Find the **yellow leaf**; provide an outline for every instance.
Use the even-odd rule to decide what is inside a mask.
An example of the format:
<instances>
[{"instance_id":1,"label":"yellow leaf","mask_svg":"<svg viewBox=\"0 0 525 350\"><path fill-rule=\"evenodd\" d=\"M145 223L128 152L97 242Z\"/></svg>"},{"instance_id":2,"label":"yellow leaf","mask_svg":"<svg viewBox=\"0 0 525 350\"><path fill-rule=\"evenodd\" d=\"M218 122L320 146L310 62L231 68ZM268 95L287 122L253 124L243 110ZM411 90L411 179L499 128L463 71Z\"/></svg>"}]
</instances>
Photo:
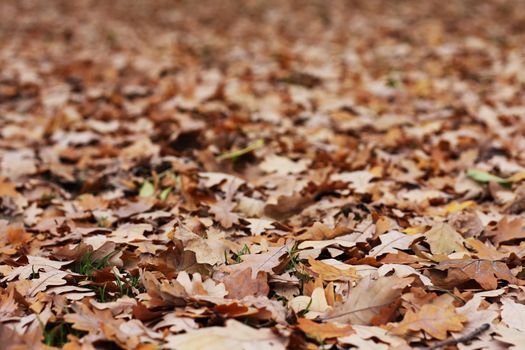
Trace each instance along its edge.
<instances>
[{"instance_id":1,"label":"yellow leaf","mask_svg":"<svg viewBox=\"0 0 525 350\"><path fill-rule=\"evenodd\" d=\"M413 226L415 227L410 227L405 229L400 232L402 232L408 235L414 235L422 232L421 227Z\"/></svg>"},{"instance_id":2,"label":"yellow leaf","mask_svg":"<svg viewBox=\"0 0 525 350\"><path fill-rule=\"evenodd\" d=\"M469 207L475 206L476 203L473 201L465 201L465 202L458 203L460 202L453 202L448 205L447 206L445 209L448 213L452 213L461 211Z\"/></svg>"},{"instance_id":3,"label":"yellow leaf","mask_svg":"<svg viewBox=\"0 0 525 350\"><path fill-rule=\"evenodd\" d=\"M518 182L525 179L525 171L521 172L519 172L507 178L508 181L513 182Z\"/></svg>"}]
</instances>

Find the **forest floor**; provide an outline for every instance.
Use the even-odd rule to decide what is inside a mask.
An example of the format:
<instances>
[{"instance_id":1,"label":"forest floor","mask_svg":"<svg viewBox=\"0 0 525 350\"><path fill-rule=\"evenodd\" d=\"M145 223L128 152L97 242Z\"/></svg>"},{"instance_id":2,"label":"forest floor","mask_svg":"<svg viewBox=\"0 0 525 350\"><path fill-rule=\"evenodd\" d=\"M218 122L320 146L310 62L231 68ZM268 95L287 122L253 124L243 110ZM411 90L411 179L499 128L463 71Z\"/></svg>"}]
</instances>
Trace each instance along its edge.
<instances>
[{"instance_id":1,"label":"forest floor","mask_svg":"<svg viewBox=\"0 0 525 350\"><path fill-rule=\"evenodd\" d=\"M142 0L0 1L0 336L2 349L243 349L523 349L525 338L525 28L525 1L311 1L148 1Z\"/></svg>"}]
</instances>

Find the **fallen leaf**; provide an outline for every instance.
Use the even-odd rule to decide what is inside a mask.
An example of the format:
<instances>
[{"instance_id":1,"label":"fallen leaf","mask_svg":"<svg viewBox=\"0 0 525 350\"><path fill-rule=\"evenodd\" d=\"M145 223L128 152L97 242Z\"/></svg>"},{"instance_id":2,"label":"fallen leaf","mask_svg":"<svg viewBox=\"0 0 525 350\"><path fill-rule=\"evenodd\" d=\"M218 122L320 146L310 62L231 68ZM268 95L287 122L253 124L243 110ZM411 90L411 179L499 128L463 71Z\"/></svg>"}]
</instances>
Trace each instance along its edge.
<instances>
[{"instance_id":1,"label":"fallen leaf","mask_svg":"<svg viewBox=\"0 0 525 350\"><path fill-rule=\"evenodd\" d=\"M525 333L522 331L514 329L502 327L498 327L495 331L499 336L493 337L503 343L513 345L505 348L512 350L521 350L525 341Z\"/></svg>"},{"instance_id":2,"label":"fallen leaf","mask_svg":"<svg viewBox=\"0 0 525 350\"><path fill-rule=\"evenodd\" d=\"M332 229L320 222L316 222L303 233L295 237L298 241L313 240L319 241L328 240L353 232L350 228L344 227L337 227Z\"/></svg>"},{"instance_id":3,"label":"fallen leaf","mask_svg":"<svg viewBox=\"0 0 525 350\"><path fill-rule=\"evenodd\" d=\"M502 321L510 327L518 330L525 333L525 305L516 302L510 298L502 298L501 302L503 305L501 311L501 315Z\"/></svg>"},{"instance_id":4,"label":"fallen leaf","mask_svg":"<svg viewBox=\"0 0 525 350\"><path fill-rule=\"evenodd\" d=\"M458 332L453 332L453 337L457 339L458 338L469 334L474 331L480 327L484 324L491 324L498 316L498 312L495 307L491 307L496 305L489 305L489 307L485 309L479 306L484 302L484 298L478 294L475 294L473 298L469 300L466 304L460 307L456 308L456 312L465 316L467 320L462 331Z\"/></svg>"},{"instance_id":5,"label":"fallen leaf","mask_svg":"<svg viewBox=\"0 0 525 350\"><path fill-rule=\"evenodd\" d=\"M521 239L525 239L524 223L522 219L518 218L511 221L507 217L503 217L498 223L495 230L486 232L486 235L491 238L495 245L499 245L504 242Z\"/></svg>"},{"instance_id":6,"label":"fallen leaf","mask_svg":"<svg viewBox=\"0 0 525 350\"><path fill-rule=\"evenodd\" d=\"M374 279L369 276L362 279L351 291L348 297L342 304L338 305L323 318L345 323L368 325L374 316L380 312L381 308L387 306L396 300L401 294L402 289L411 283L412 278L399 278L394 276L382 277Z\"/></svg>"},{"instance_id":7,"label":"fallen leaf","mask_svg":"<svg viewBox=\"0 0 525 350\"><path fill-rule=\"evenodd\" d=\"M489 241L483 242L472 237L471 237L466 240L467 245L469 246L476 252L477 258L491 260L502 260L507 254L498 251L495 247L491 245Z\"/></svg>"},{"instance_id":8,"label":"fallen leaf","mask_svg":"<svg viewBox=\"0 0 525 350\"><path fill-rule=\"evenodd\" d=\"M19 195L17 191L16 192L16 188L15 184L9 181L5 178L4 177L0 177L0 197L5 196L16 197Z\"/></svg>"},{"instance_id":9,"label":"fallen leaf","mask_svg":"<svg viewBox=\"0 0 525 350\"><path fill-rule=\"evenodd\" d=\"M279 247L269 248L267 252L258 254L245 254L241 256L242 263L224 266L221 268L227 272L241 271L250 268L252 271L252 279L256 279L259 272L262 271L272 274L274 268L281 264L281 257L288 254L288 250L292 243Z\"/></svg>"},{"instance_id":10,"label":"fallen leaf","mask_svg":"<svg viewBox=\"0 0 525 350\"><path fill-rule=\"evenodd\" d=\"M198 236L188 241L186 245L186 249L194 252L198 263L216 265L224 262L225 253L227 249L225 242L225 237L224 233L217 230L210 229L207 233L207 238L203 238Z\"/></svg>"},{"instance_id":11,"label":"fallen leaf","mask_svg":"<svg viewBox=\"0 0 525 350\"><path fill-rule=\"evenodd\" d=\"M318 323L308 319L299 317L297 327L309 336L322 341L328 338L333 338L347 336L353 333L353 328L349 325L343 326L339 326L333 323Z\"/></svg>"},{"instance_id":12,"label":"fallen leaf","mask_svg":"<svg viewBox=\"0 0 525 350\"><path fill-rule=\"evenodd\" d=\"M424 331L434 338L442 340L447 338L447 332L460 331L464 328L463 323L468 319L463 315L457 314L453 306L444 307L440 305L426 304L417 312L413 312L412 310L408 310L403 319L392 331L395 334L401 335L405 334L409 331Z\"/></svg>"},{"instance_id":13,"label":"fallen leaf","mask_svg":"<svg viewBox=\"0 0 525 350\"><path fill-rule=\"evenodd\" d=\"M269 155L258 165L262 170L268 173L275 173L279 175L284 176L290 174L295 174L300 173L306 170L310 162L306 159L302 159L296 162L289 159L285 157L274 155Z\"/></svg>"},{"instance_id":14,"label":"fallen leaf","mask_svg":"<svg viewBox=\"0 0 525 350\"><path fill-rule=\"evenodd\" d=\"M308 269L312 271L319 276L322 280L329 281L344 281L357 280L358 276L355 269L351 268L344 270L328 264L315 260L312 256L308 257L308 262L310 265Z\"/></svg>"},{"instance_id":15,"label":"fallen leaf","mask_svg":"<svg viewBox=\"0 0 525 350\"><path fill-rule=\"evenodd\" d=\"M354 172L347 172L335 174L332 175L331 178L332 181L340 181L344 182L349 183L354 190L358 193L366 193L370 187L369 182L377 176L372 173L368 171L356 171Z\"/></svg>"},{"instance_id":16,"label":"fallen leaf","mask_svg":"<svg viewBox=\"0 0 525 350\"><path fill-rule=\"evenodd\" d=\"M447 288L453 288L461 285L471 280L476 281L484 290L492 290L497 289L498 283L498 279L507 281L512 284L516 284L520 285L524 283L515 277L504 262L479 259L467 259L463 260L449 260L441 262L433 268L442 271L446 271L446 276L440 276L430 272L430 277L435 285Z\"/></svg>"},{"instance_id":17,"label":"fallen leaf","mask_svg":"<svg viewBox=\"0 0 525 350\"><path fill-rule=\"evenodd\" d=\"M165 346L172 349L187 350L192 350L197 349L204 350L227 349L235 349L250 350L254 349L269 350L283 350L287 347L285 338L280 336L269 329L255 329L235 320L230 319L226 321L225 327L209 327L177 335L171 335L167 337Z\"/></svg>"},{"instance_id":18,"label":"fallen leaf","mask_svg":"<svg viewBox=\"0 0 525 350\"><path fill-rule=\"evenodd\" d=\"M234 207L235 209L236 204L230 201L220 200L215 203L210 205L210 211L214 216L220 223L224 228L231 228L234 224L238 223L239 216L233 212Z\"/></svg>"},{"instance_id":19,"label":"fallen leaf","mask_svg":"<svg viewBox=\"0 0 525 350\"><path fill-rule=\"evenodd\" d=\"M232 273L232 274L225 277L224 282L229 298L240 299L248 295L261 296L267 296L270 290L267 280L267 273L263 271L259 271L255 279L252 278L252 269L249 267L244 270L240 270Z\"/></svg>"},{"instance_id":20,"label":"fallen leaf","mask_svg":"<svg viewBox=\"0 0 525 350\"><path fill-rule=\"evenodd\" d=\"M381 244L373 248L370 252L370 256L376 257L384 254L391 253L396 253L400 250L408 249L412 243L415 239L420 237L420 235L408 235L394 230L386 233L380 236Z\"/></svg>"},{"instance_id":21,"label":"fallen leaf","mask_svg":"<svg viewBox=\"0 0 525 350\"><path fill-rule=\"evenodd\" d=\"M430 249L433 255L434 254L448 255L454 252L460 251L464 251L463 243L464 241L463 237L457 232L447 223L439 223L434 225L431 229L424 234L426 242L430 245Z\"/></svg>"}]
</instances>

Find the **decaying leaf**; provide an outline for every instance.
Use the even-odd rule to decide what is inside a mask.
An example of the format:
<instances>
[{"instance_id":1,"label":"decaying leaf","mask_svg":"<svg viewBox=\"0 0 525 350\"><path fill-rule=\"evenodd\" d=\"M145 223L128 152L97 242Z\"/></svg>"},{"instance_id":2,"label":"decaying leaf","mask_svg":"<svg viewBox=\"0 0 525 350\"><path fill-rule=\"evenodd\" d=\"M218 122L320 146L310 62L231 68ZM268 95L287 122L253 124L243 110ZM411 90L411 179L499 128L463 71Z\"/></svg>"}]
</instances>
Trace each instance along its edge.
<instances>
[{"instance_id":1,"label":"decaying leaf","mask_svg":"<svg viewBox=\"0 0 525 350\"><path fill-rule=\"evenodd\" d=\"M344 326L339 326L333 323L317 323L311 320L303 318L298 319L298 328L308 335L316 339L323 340L329 338L334 338L338 337L347 336L353 333L352 327L348 325Z\"/></svg>"},{"instance_id":2,"label":"decaying leaf","mask_svg":"<svg viewBox=\"0 0 525 350\"><path fill-rule=\"evenodd\" d=\"M525 304L517 303L509 298L503 298L502 301L503 306L502 308L501 315L502 321L510 327L518 330L525 333Z\"/></svg>"},{"instance_id":3,"label":"decaying leaf","mask_svg":"<svg viewBox=\"0 0 525 350\"><path fill-rule=\"evenodd\" d=\"M525 81L525 4L521 1L414 1L319 0L175 1L111 1L0 1L0 350L42 349L91 350L101 348L141 350L180 349L338 349L393 350L452 348L462 350L523 348L525 289L525 102L523 88Z\"/></svg>"},{"instance_id":4,"label":"decaying leaf","mask_svg":"<svg viewBox=\"0 0 525 350\"><path fill-rule=\"evenodd\" d=\"M389 253L397 253L399 250L408 249L412 242L420 236L418 235L408 235L394 230L384 234L380 236L381 244L373 248L370 252L370 256L378 256Z\"/></svg>"},{"instance_id":5,"label":"decaying leaf","mask_svg":"<svg viewBox=\"0 0 525 350\"><path fill-rule=\"evenodd\" d=\"M310 264L309 269L316 274L322 279L326 281L347 280L357 280L358 276L355 270L351 268L344 270L338 268L334 266L328 264L321 261L318 261L311 257L308 257L308 263Z\"/></svg>"},{"instance_id":6,"label":"decaying leaf","mask_svg":"<svg viewBox=\"0 0 525 350\"><path fill-rule=\"evenodd\" d=\"M225 278L224 282L229 298L237 299L241 299L246 296L250 295L259 296L266 296L269 292L269 286L267 280L267 273L263 271L259 271L255 279L252 278L252 271L249 267L244 270L234 272Z\"/></svg>"},{"instance_id":7,"label":"decaying leaf","mask_svg":"<svg viewBox=\"0 0 525 350\"><path fill-rule=\"evenodd\" d=\"M464 328L463 323L468 319L461 314L457 314L452 306L446 307L439 305L426 304L416 313L410 310L408 310L403 319L398 326L393 329L393 334L405 334L409 331L424 331L434 338L441 340L445 339L447 336L447 332L456 331L460 331Z\"/></svg>"},{"instance_id":8,"label":"decaying leaf","mask_svg":"<svg viewBox=\"0 0 525 350\"><path fill-rule=\"evenodd\" d=\"M498 245L504 242L521 239L525 239L525 224L522 219L518 218L511 220L509 220L506 216L499 221L495 230L487 232L487 236L491 237L492 241L497 245Z\"/></svg>"},{"instance_id":9,"label":"decaying leaf","mask_svg":"<svg viewBox=\"0 0 525 350\"><path fill-rule=\"evenodd\" d=\"M503 280L513 284L522 284L522 281L515 277L504 262L479 259L467 259L463 260L452 260L444 261L435 267L436 270L445 272L444 276L439 274L430 273L433 284L447 288L453 288L473 280L477 282L483 289L488 290L496 289L498 285L498 280Z\"/></svg>"},{"instance_id":10,"label":"decaying leaf","mask_svg":"<svg viewBox=\"0 0 525 350\"><path fill-rule=\"evenodd\" d=\"M387 306L396 300L401 294L401 290L411 283L412 278L400 278L393 276L381 277L374 279L370 277L366 277L361 280L354 289L351 290L347 299L335 308L324 318L343 323L369 325L372 318L380 313L382 308Z\"/></svg>"},{"instance_id":11,"label":"decaying leaf","mask_svg":"<svg viewBox=\"0 0 525 350\"><path fill-rule=\"evenodd\" d=\"M273 155L270 155L265 158L263 162L258 165L263 170L269 173L276 173L279 175L285 175L299 173L306 170L306 166L310 163L308 160L302 160L295 162L285 157Z\"/></svg>"},{"instance_id":12,"label":"decaying leaf","mask_svg":"<svg viewBox=\"0 0 525 350\"><path fill-rule=\"evenodd\" d=\"M281 259L283 256L288 254L288 250L291 244L280 247L270 248L267 252L259 254L250 254L242 255L241 258L242 262L237 264L225 266L224 265L223 270L229 272L241 271L250 268L252 271L252 279L256 279L258 273L261 271L272 273L274 268L281 264Z\"/></svg>"},{"instance_id":13,"label":"decaying leaf","mask_svg":"<svg viewBox=\"0 0 525 350\"><path fill-rule=\"evenodd\" d=\"M454 252L461 251L465 250L462 244L464 240L462 236L457 232L448 224L444 223L440 223L435 225L434 227L425 233L425 241L430 245L430 249L433 254L439 254L448 255Z\"/></svg>"},{"instance_id":14,"label":"decaying leaf","mask_svg":"<svg viewBox=\"0 0 525 350\"><path fill-rule=\"evenodd\" d=\"M245 325L235 320L227 320L225 327L209 327L178 335L171 335L166 338L167 342L166 346L170 348L184 350L191 350L195 349L210 350L219 348L224 349L242 349L247 350L252 349L277 350L286 348L286 340L282 337L268 329L256 329Z\"/></svg>"}]
</instances>

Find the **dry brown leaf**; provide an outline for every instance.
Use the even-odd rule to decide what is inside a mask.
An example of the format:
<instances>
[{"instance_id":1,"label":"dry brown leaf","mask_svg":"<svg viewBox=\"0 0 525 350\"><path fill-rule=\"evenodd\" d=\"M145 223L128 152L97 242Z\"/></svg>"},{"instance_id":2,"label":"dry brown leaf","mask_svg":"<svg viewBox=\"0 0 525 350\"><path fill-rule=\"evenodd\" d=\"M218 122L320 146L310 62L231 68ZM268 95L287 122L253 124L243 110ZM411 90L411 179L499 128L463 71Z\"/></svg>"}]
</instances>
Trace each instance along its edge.
<instances>
[{"instance_id":1,"label":"dry brown leaf","mask_svg":"<svg viewBox=\"0 0 525 350\"><path fill-rule=\"evenodd\" d=\"M104 310L90 309L88 305L81 303L77 303L72 306L74 312L64 315L64 320L69 323L72 323L74 328L78 330L85 331L91 334L96 334L100 332L104 332L104 325L108 325L110 327L119 324L123 322L114 319L110 310Z\"/></svg>"},{"instance_id":2,"label":"dry brown leaf","mask_svg":"<svg viewBox=\"0 0 525 350\"><path fill-rule=\"evenodd\" d=\"M5 178L4 177L0 177L0 197L5 196L16 197L19 195L17 191L16 192L16 188L15 184L9 181Z\"/></svg>"},{"instance_id":3,"label":"dry brown leaf","mask_svg":"<svg viewBox=\"0 0 525 350\"><path fill-rule=\"evenodd\" d=\"M208 327L182 334L176 335L171 335L166 338L167 342L165 346L172 349L187 350L192 350L197 349L204 350L227 349L237 349L248 350L252 349L271 350L284 350L286 347L286 340L282 337L268 329L255 329L245 325L235 320L229 319L226 323L225 327Z\"/></svg>"},{"instance_id":4,"label":"dry brown leaf","mask_svg":"<svg viewBox=\"0 0 525 350\"><path fill-rule=\"evenodd\" d=\"M430 277L435 285L447 288L451 288L459 286L471 280L476 281L484 290L492 290L497 288L498 284L498 279L507 281L512 284L516 284L520 285L524 282L515 277L504 262L498 261L492 261L480 259L468 259L464 260L447 260L434 267L435 269L446 272L445 276L434 273L430 273Z\"/></svg>"},{"instance_id":5,"label":"dry brown leaf","mask_svg":"<svg viewBox=\"0 0 525 350\"><path fill-rule=\"evenodd\" d=\"M466 242L476 253L477 257L481 259L494 260L500 260L507 256L508 254L503 253L499 251L487 241L485 243L472 237L471 237L466 240Z\"/></svg>"},{"instance_id":6,"label":"dry brown leaf","mask_svg":"<svg viewBox=\"0 0 525 350\"><path fill-rule=\"evenodd\" d=\"M502 298L501 302L503 305L501 311L501 315L502 321L510 327L518 330L525 333L525 305L516 302L510 298Z\"/></svg>"},{"instance_id":7,"label":"dry brown leaf","mask_svg":"<svg viewBox=\"0 0 525 350\"><path fill-rule=\"evenodd\" d=\"M199 236L193 235L196 237L187 242L186 249L195 253L195 256L198 263L216 265L224 262L224 258L227 247L225 243L224 233L217 230L210 229L207 233L207 238L203 238Z\"/></svg>"},{"instance_id":8,"label":"dry brown leaf","mask_svg":"<svg viewBox=\"0 0 525 350\"><path fill-rule=\"evenodd\" d=\"M220 223L224 228L230 228L234 224L238 223L239 216L233 212L234 207L235 209L236 204L230 201L222 201L222 200L210 205L210 211L214 216Z\"/></svg>"},{"instance_id":9,"label":"dry brown leaf","mask_svg":"<svg viewBox=\"0 0 525 350\"><path fill-rule=\"evenodd\" d=\"M464 240L462 236L452 228L449 224L445 223L439 223L434 225L431 229L424 234L426 242L430 245L430 249L433 254L444 255L448 255L454 252L463 251L465 250L463 244Z\"/></svg>"},{"instance_id":10,"label":"dry brown leaf","mask_svg":"<svg viewBox=\"0 0 525 350\"><path fill-rule=\"evenodd\" d=\"M295 193L290 196L280 196L278 199L277 204L267 204L264 208L264 214L268 215L268 216L277 220L283 220L289 218L289 217L299 213L304 209L310 205L314 200L313 196L309 195L303 195L299 193Z\"/></svg>"},{"instance_id":11,"label":"dry brown leaf","mask_svg":"<svg viewBox=\"0 0 525 350\"><path fill-rule=\"evenodd\" d=\"M396 300L401 294L401 290L411 283L414 278L399 278L394 276L382 277L374 280L369 276L362 279L351 291L347 299L341 304L334 307L334 310L328 313L325 318L339 322L349 323L354 324L369 325L372 319L380 312L383 307L387 306Z\"/></svg>"},{"instance_id":12,"label":"dry brown leaf","mask_svg":"<svg viewBox=\"0 0 525 350\"><path fill-rule=\"evenodd\" d=\"M525 234L524 223L522 219L518 218L511 220L507 217L503 217L498 223L496 229L493 231L489 231L485 234L490 237L494 243L494 244L499 245L504 242L508 242L508 241L525 239Z\"/></svg>"},{"instance_id":13,"label":"dry brown leaf","mask_svg":"<svg viewBox=\"0 0 525 350\"><path fill-rule=\"evenodd\" d=\"M308 319L304 318L299 318L297 327L309 336L319 340L324 340L328 338L333 338L347 336L354 332L350 325L343 326L339 326L333 323L318 323Z\"/></svg>"},{"instance_id":14,"label":"dry brown leaf","mask_svg":"<svg viewBox=\"0 0 525 350\"><path fill-rule=\"evenodd\" d=\"M312 256L308 257L308 262L310 265L308 269L312 271L319 276L322 280L329 281L345 281L356 280L359 278L357 273L355 269L351 268L344 270L328 264L315 260Z\"/></svg>"},{"instance_id":15,"label":"dry brown leaf","mask_svg":"<svg viewBox=\"0 0 525 350\"><path fill-rule=\"evenodd\" d=\"M306 159L302 159L296 162L289 159L285 157L274 155L269 155L258 165L262 170L268 173L275 173L284 176L290 174L296 174L306 170L307 166L310 162L310 161Z\"/></svg>"},{"instance_id":16,"label":"dry brown leaf","mask_svg":"<svg viewBox=\"0 0 525 350\"><path fill-rule=\"evenodd\" d=\"M263 271L259 271L255 279L252 279L252 272L250 266L244 270L237 271L226 277L223 281L228 292L228 298L241 299L247 295L262 296L267 296L270 290L267 280L267 273Z\"/></svg>"},{"instance_id":17,"label":"dry brown leaf","mask_svg":"<svg viewBox=\"0 0 525 350\"><path fill-rule=\"evenodd\" d=\"M295 237L298 241L313 240L317 241L328 240L347 234L352 232L351 228L343 227L330 228L324 224L319 222L316 222L303 233Z\"/></svg>"},{"instance_id":18,"label":"dry brown leaf","mask_svg":"<svg viewBox=\"0 0 525 350\"><path fill-rule=\"evenodd\" d=\"M395 334L401 335L405 334L409 331L424 331L434 338L442 340L447 338L447 332L460 331L464 328L463 323L468 319L463 315L457 314L453 306L444 307L440 305L426 304L416 313L410 310L408 310L403 319L392 331Z\"/></svg>"},{"instance_id":19,"label":"dry brown leaf","mask_svg":"<svg viewBox=\"0 0 525 350\"><path fill-rule=\"evenodd\" d=\"M369 255L376 257L384 254L391 253L397 253L399 250L408 249L414 240L420 237L420 235L410 235L402 233L398 231L393 230L384 234L380 236L381 244L375 247L370 251Z\"/></svg>"},{"instance_id":20,"label":"dry brown leaf","mask_svg":"<svg viewBox=\"0 0 525 350\"><path fill-rule=\"evenodd\" d=\"M290 243L281 247L277 247L269 248L267 252L258 254L246 254L241 256L242 263L224 266L221 268L227 272L242 271L250 267L252 271L252 279L256 279L259 272L262 271L272 274L274 268L281 264L281 257L288 254L288 250L291 246L291 243Z\"/></svg>"}]
</instances>

